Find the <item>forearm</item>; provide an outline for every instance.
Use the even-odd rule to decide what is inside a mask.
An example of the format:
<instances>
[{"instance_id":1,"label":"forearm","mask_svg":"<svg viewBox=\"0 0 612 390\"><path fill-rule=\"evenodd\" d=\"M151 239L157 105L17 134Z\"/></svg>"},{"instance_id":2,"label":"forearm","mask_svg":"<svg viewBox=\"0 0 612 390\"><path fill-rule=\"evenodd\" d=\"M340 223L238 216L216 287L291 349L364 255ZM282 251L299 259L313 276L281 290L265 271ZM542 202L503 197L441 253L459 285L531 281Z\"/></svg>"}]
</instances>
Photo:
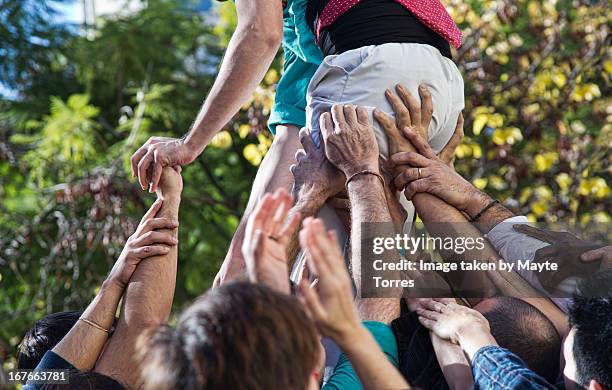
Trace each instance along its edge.
<instances>
[{"instance_id":1,"label":"forearm","mask_svg":"<svg viewBox=\"0 0 612 390\"><path fill-rule=\"evenodd\" d=\"M480 213L482 212L474 224L481 232L486 234L494 227L505 220L514 216L514 214L499 203L495 204L483 212L482 211L494 201L489 195L481 191L475 191L474 196L470 197L470 200L467 204L465 211L470 217L474 218Z\"/></svg>"},{"instance_id":2,"label":"forearm","mask_svg":"<svg viewBox=\"0 0 612 390\"><path fill-rule=\"evenodd\" d=\"M136 340L145 328L164 323L167 319L170 313L175 288L177 264L178 246L173 246L166 255L150 257L139 264L131 278L125 291L120 316L117 322L116 329L105 350L96 365L96 371L112 377L119 380L129 387L137 388L140 382L139 363L136 356ZM178 213L181 193L174 195L163 196L163 204L156 217L178 219ZM173 229L168 231L176 237L179 229Z\"/></svg>"},{"instance_id":3,"label":"forearm","mask_svg":"<svg viewBox=\"0 0 612 390\"><path fill-rule=\"evenodd\" d=\"M471 389L474 383L469 361L466 358L461 347L447 340L441 339L432 332L430 332L430 336L437 360L448 385L451 390L464 390Z\"/></svg>"},{"instance_id":4,"label":"forearm","mask_svg":"<svg viewBox=\"0 0 612 390\"><path fill-rule=\"evenodd\" d=\"M492 246L482 237L482 233L468 221L461 211L435 196L427 193L417 193L412 200L414 205L429 234L434 237L458 239L470 238L474 240L482 240L484 244L483 249L467 250L460 254L450 250L446 251L436 248L446 262L454 262L478 260L482 262L487 262L491 259L499 256ZM494 295L496 288L484 272L467 271L463 272L458 271L446 273L448 280L457 291L468 288L481 287L483 298ZM475 299L471 299L470 303L477 303Z\"/></svg>"},{"instance_id":5,"label":"forearm","mask_svg":"<svg viewBox=\"0 0 612 390\"><path fill-rule=\"evenodd\" d=\"M340 341L339 346L350 361L365 389L408 389L410 387L399 372L387 358L374 338L366 328L359 326L351 337L344 342Z\"/></svg>"},{"instance_id":6,"label":"forearm","mask_svg":"<svg viewBox=\"0 0 612 390\"><path fill-rule=\"evenodd\" d=\"M288 214L287 220L290 220L295 214L299 213L300 217L300 222L298 226L302 226L302 221L307 218L316 216L324 205L327 198L319 190L308 188L303 188L298 193L296 197L297 201ZM299 227L292 235L288 248L288 257L290 266L294 262L300 249L298 237L300 229Z\"/></svg>"},{"instance_id":7,"label":"forearm","mask_svg":"<svg viewBox=\"0 0 612 390\"><path fill-rule=\"evenodd\" d=\"M373 270L374 252L362 253L362 248L369 248L375 238L380 237L392 237L396 235L395 227L389 212L382 181L374 175L359 175L348 184L348 193L351 206L351 269L356 289L356 303L361 319L382 322L387 324L399 315L399 300L403 291L402 287L382 288L377 288L373 279L363 280L366 269ZM397 261L400 257L399 252L395 249L385 251L380 255L376 255L376 260L382 260L385 264ZM390 270L376 271L375 276L385 280L402 280L400 271Z\"/></svg>"},{"instance_id":8,"label":"forearm","mask_svg":"<svg viewBox=\"0 0 612 390\"><path fill-rule=\"evenodd\" d=\"M185 139L187 145L199 154L215 135L236 113L240 108L251 96L254 90L263 78L278 50L282 36L282 14L281 7L267 0L256 1L252 4L247 3L254 0L243 0L235 2L238 12L238 26L229 43L217 77L210 92L197 116L191 130L187 135ZM251 13L255 16L242 16L246 13Z\"/></svg>"},{"instance_id":9,"label":"forearm","mask_svg":"<svg viewBox=\"0 0 612 390\"><path fill-rule=\"evenodd\" d=\"M351 206L351 259L353 275L359 296L361 291L362 260L364 259L364 254L362 254L363 244L370 242L376 237L393 237L396 232L389 212L382 182L378 177L368 174L361 174L351 181L348 186L348 194ZM395 251L385 251L385 256L391 261L399 259L399 253Z\"/></svg>"},{"instance_id":10,"label":"forearm","mask_svg":"<svg viewBox=\"0 0 612 390\"><path fill-rule=\"evenodd\" d=\"M88 371L92 369L96 362L107 340L108 333L84 321L78 321L66 335L52 350L81 371ZM99 292L83 313L81 317L99 326L104 329L108 330L112 327L115 317L116 310L123 293L123 288L117 284L106 280L102 285Z\"/></svg>"}]
</instances>

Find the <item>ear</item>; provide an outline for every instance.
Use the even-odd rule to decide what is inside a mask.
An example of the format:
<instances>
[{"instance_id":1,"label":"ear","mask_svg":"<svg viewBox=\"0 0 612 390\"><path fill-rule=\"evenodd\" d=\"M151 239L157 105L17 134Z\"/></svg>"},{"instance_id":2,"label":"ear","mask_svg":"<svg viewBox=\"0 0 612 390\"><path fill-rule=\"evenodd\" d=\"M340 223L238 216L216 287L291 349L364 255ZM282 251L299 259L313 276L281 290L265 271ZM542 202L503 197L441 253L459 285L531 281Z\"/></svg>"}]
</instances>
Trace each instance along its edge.
<instances>
[{"instance_id":1,"label":"ear","mask_svg":"<svg viewBox=\"0 0 612 390\"><path fill-rule=\"evenodd\" d=\"M588 388L590 390L606 390L606 388L596 381L597 380L592 379L589 381Z\"/></svg>"}]
</instances>

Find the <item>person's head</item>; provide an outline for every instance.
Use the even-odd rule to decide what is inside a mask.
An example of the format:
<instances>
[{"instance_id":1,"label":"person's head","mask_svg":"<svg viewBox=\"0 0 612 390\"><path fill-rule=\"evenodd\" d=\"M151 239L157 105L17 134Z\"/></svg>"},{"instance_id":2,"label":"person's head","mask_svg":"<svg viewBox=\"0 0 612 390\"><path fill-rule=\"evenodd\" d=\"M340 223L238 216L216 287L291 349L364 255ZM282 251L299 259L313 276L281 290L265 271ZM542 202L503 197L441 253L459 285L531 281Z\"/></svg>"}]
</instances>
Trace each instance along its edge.
<instances>
[{"instance_id":1,"label":"person's head","mask_svg":"<svg viewBox=\"0 0 612 390\"><path fill-rule=\"evenodd\" d=\"M564 378L567 389L581 388L598 389L612 389L612 269L605 269L597 273L590 278L583 281L579 286L569 313L569 322L571 329L565 340L563 349L565 363Z\"/></svg>"},{"instance_id":2,"label":"person's head","mask_svg":"<svg viewBox=\"0 0 612 390\"><path fill-rule=\"evenodd\" d=\"M552 322L541 312L537 308L522 300L509 297L497 297L484 300L475 307L489 322L492 335L500 346L509 350L521 358L529 368L553 384L559 375L559 359L561 348L561 339Z\"/></svg>"},{"instance_id":3,"label":"person's head","mask_svg":"<svg viewBox=\"0 0 612 390\"><path fill-rule=\"evenodd\" d=\"M317 388L318 365L322 359L319 339L313 323L295 298L275 291L265 286L243 282L234 282L208 291L183 312L174 329L164 326L151 331L139 340L139 350L142 360L142 376L145 389L159 389L178 388L186 390L205 388L216 389L294 389Z\"/></svg>"},{"instance_id":4,"label":"person's head","mask_svg":"<svg viewBox=\"0 0 612 390\"><path fill-rule=\"evenodd\" d=\"M83 372L75 369L67 371L67 377L68 383L45 384L41 388L41 390L63 390L67 389L74 390L122 390L126 389L119 382L108 376L95 372Z\"/></svg>"},{"instance_id":5,"label":"person's head","mask_svg":"<svg viewBox=\"0 0 612 390\"><path fill-rule=\"evenodd\" d=\"M37 321L32 328L27 331L18 347L18 369L34 369L38 364L45 353L53 348L68 332L77 321L83 312L81 311L69 311L50 314Z\"/></svg>"}]
</instances>

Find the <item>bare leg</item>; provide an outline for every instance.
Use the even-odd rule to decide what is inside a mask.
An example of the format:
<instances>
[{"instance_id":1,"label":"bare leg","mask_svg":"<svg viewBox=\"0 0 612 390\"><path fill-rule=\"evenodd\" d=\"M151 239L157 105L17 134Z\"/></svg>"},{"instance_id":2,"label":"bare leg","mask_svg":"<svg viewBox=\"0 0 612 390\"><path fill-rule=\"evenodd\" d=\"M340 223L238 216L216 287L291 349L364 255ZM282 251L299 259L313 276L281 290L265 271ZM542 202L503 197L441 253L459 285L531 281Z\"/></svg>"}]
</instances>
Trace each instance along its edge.
<instances>
[{"instance_id":1,"label":"bare leg","mask_svg":"<svg viewBox=\"0 0 612 390\"><path fill-rule=\"evenodd\" d=\"M295 154L301 147L298 134L300 130L294 125L279 125L276 129L276 135L272 144L261 164L255 178L248 203L239 225L235 233L224 261L215 279L213 286L215 287L234 278L244 272L245 264L241 249L247 221L255 206L266 192L272 192L279 188L285 188L290 192L293 182L293 177L288 167L295 162Z\"/></svg>"}]
</instances>

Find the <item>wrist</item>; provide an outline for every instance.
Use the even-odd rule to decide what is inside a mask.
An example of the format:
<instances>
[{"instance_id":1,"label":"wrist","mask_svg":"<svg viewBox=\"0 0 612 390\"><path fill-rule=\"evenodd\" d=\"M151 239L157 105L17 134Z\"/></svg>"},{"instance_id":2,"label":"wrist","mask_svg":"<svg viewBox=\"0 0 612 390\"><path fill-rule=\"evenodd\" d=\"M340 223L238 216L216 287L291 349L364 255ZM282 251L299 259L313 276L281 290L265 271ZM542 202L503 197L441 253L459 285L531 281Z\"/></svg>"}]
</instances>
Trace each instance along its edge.
<instances>
[{"instance_id":1,"label":"wrist","mask_svg":"<svg viewBox=\"0 0 612 390\"><path fill-rule=\"evenodd\" d=\"M122 294L127 284L122 281L116 276L111 273L102 283L101 288L100 286L99 294L111 292L118 292Z\"/></svg>"},{"instance_id":2,"label":"wrist","mask_svg":"<svg viewBox=\"0 0 612 390\"><path fill-rule=\"evenodd\" d=\"M465 204L460 210L466 213L471 217L473 217L490 204L493 199L490 196L483 192L474 188L474 190L468 193L467 200Z\"/></svg>"},{"instance_id":3,"label":"wrist","mask_svg":"<svg viewBox=\"0 0 612 390\"><path fill-rule=\"evenodd\" d=\"M384 183L384 179L380 173L377 174L378 170L366 170L357 172L351 176L347 176L347 190L355 189L355 187L364 186L375 186L379 185L384 194L385 188ZM362 171L364 173L358 173Z\"/></svg>"},{"instance_id":4,"label":"wrist","mask_svg":"<svg viewBox=\"0 0 612 390\"><path fill-rule=\"evenodd\" d=\"M455 339L469 358L471 361L478 350L486 346L493 345L498 345L495 339L488 328L479 324L473 324L473 323L458 330L455 336Z\"/></svg>"},{"instance_id":5,"label":"wrist","mask_svg":"<svg viewBox=\"0 0 612 390\"><path fill-rule=\"evenodd\" d=\"M365 161L361 161L355 162L357 164L346 163L341 169L347 179L352 176L362 171L372 171L380 174L378 159L374 161L370 162Z\"/></svg>"},{"instance_id":6,"label":"wrist","mask_svg":"<svg viewBox=\"0 0 612 390\"><path fill-rule=\"evenodd\" d=\"M206 146L206 142L204 142L197 137L195 129L185 136L182 141L184 147L185 147L189 160L192 161L200 155Z\"/></svg>"},{"instance_id":7,"label":"wrist","mask_svg":"<svg viewBox=\"0 0 612 390\"><path fill-rule=\"evenodd\" d=\"M322 185L318 185L315 183L307 183L296 189L297 194L294 194L297 200L297 203L305 203L317 205L321 206L334 194L330 194L329 187Z\"/></svg>"},{"instance_id":8,"label":"wrist","mask_svg":"<svg viewBox=\"0 0 612 390\"><path fill-rule=\"evenodd\" d=\"M354 321L350 324L346 324L346 328L340 331L334 341L341 347L341 349L347 353L353 350L357 349L365 344L361 342L366 338L371 336L368 330L358 321Z\"/></svg>"}]
</instances>

